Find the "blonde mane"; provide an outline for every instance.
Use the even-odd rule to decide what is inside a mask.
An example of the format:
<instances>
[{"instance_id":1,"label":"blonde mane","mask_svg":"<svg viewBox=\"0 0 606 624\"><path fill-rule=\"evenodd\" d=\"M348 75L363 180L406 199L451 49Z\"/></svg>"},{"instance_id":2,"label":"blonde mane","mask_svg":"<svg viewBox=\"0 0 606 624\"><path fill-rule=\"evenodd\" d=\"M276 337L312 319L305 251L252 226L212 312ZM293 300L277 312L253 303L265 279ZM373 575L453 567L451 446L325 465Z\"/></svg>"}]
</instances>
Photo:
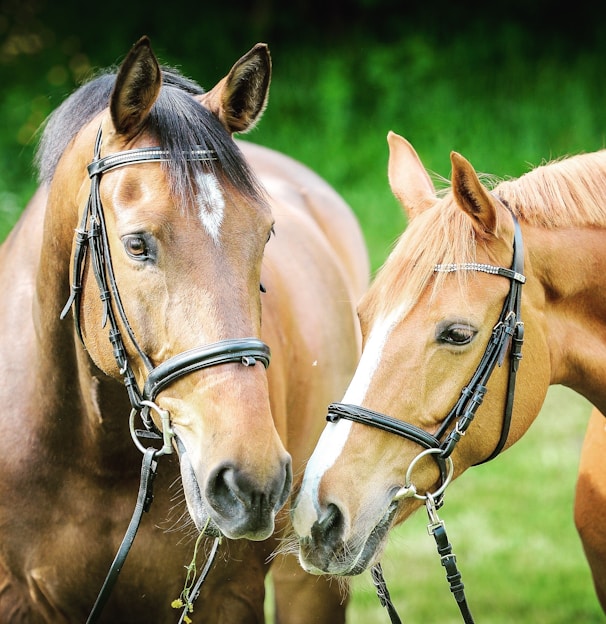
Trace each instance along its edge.
<instances>
[{"instance_id":1,"label":"blonde mane","mask_svg":"<svg viewBox=\"0 0 606 624\"><path fill-rule=\"evenodd\" d=\"M494 189L496 194L506 201L519 219L532 225L545 228L576 227L606 227L606 149L593 153L580 155L549 163L538 167L516 180L503 181Z\"/></svg>"},{"instance_id":2,"label":"blonde mane","mask_svg":"<svg viewBox=\"0 0 606 624\"><path fill-rule=\"evenodd\" d=\"M478 238L470 220L456 204L449 189L435 205L414 216L376 277L366 304L378 315L384 316L397 307L402 317L410 310L433 279L433 294L439 290L445 277L443 273L434 273L435 264L476 262L478 244L482 245L490 258L490 249L485 240ZM507 204L520 222L546 228L575 227L606 227L606 149L594 153L581 155L541 165L517 179L502 181L494 185L493 192ZM465 287L469 272L456 272L461 288Z\"/></svg>"}]
</instances>

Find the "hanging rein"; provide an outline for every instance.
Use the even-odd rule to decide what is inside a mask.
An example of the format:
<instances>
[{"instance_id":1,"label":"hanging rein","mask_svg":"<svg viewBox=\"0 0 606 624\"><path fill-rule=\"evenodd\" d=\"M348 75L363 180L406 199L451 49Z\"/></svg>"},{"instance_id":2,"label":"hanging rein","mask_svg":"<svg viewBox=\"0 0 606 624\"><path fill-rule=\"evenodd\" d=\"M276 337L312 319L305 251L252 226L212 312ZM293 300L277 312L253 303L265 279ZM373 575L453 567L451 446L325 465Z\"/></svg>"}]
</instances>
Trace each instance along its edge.
<instances>
[{"instance_id":1,"label":"hanging rein","mask_svg":"<svg viewBox=\"0 0 606 624\"><path fill-rule=\"evenodd\" d=\"M517 371L519 366L524 335L524 325L521 319L521 302L522 286L525 282L523 241L519 223L512 213L514 225L513 259L511 269L485 264L471 263L435 265L434 272L476 271L507 277L511 283L498 320L479 364L470 381L462 390L459 398L442 423L437 432L433 435L416 426L360 406L337 403L329 405L327 418L328 422L336 422L342 418L378 428L416 443L425 449L409 465L405 478L405 485L395 495L394 502L412 496L425 502L429 520L428 531L433 536L453 594L466 624L473 624L473 618L468 607L460 574L445 529L444 522L436 515L443 502L443 496L453 474L453 464L451 456L457 444L471 424L487 390L487 384L497 364L501 367L509 349L509 372L501 435L493 452L480 463L491 460L500 453L507 441L512 415ZM437 490L432 493L418 494L412 479L413 470L417 461L430 454L439 465L441 482ZM382 572L381 565L377 564L370 571L382 605L386 607L393 624L400 624L400 619L391 600Z\"/></svg>"},{"instance_id":2,"label":"hanging rein","mask_svg":"<svg viewBox=\"0 0 606 624\"><path fill-rule=\"evenodd\" d=\"M270 361L270 348L257 338L230 339L192 349L175 356L155 367L138 343L126 315L120 296L112 264L108 236L99 188L102 175L115 168L147 162L169 161L169 152L156 147L134 149L100 157L102 134L100 127L96 139L93 159L88 168L91 185L88 201L75 235L74 253L70 296L61 314L62 320L72 308L77 334L84 345L80 321L80 307L86 263L89 256L103 306L102 328L109 324L109 339L132 406L129 422L131 435L137 447L143 454L139 492L134 512L125 535L86 623L91 624L97 621L108 599L137 532L143 512L148 511L153 499L152 486L157 467L157 458L173 452L173 439L175 435L170 424L170 414L155 403L160 391L180 377L205 368L231 362L239 362L246 366L253 366L259 360L266 368ZM137 384L120 327L120 322L132 345L148 371L148 376L142 389ZM196 147L182 155L188 160L205 162L217 159L215 152ZM162 448L144 447L140 438L162 440ZM151 412L156 412L160 419L161 430L154 423ZM145 429L135 429L135 419L139 415ZM196 583L194 600L202 583ZM211 552L216 553L218 537Z\"/></svg>"}]
</instances>

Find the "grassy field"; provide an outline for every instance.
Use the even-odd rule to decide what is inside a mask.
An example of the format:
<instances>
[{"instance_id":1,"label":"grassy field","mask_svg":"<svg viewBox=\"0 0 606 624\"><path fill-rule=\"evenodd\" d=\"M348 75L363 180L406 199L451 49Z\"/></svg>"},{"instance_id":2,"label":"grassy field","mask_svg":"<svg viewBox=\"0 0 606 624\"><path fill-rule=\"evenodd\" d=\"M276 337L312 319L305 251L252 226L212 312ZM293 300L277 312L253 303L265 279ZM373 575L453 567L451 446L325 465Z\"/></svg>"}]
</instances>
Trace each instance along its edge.
<instances>
[{"instance_id":1,"label":"grassy field","mask_svg":"<svg viewBox=\"0 0 606 624\"><path fill-rule=\"evenodd\" d=\"M453 148L469 158L479 171L504 176L517 176L545 159L603 148L606 124L602 58L587 53L565 56L552 51L528 56L515 32L494 31L482 47L475 46L473 54L457 37L438 43L418 35L382 44L363 40L336 48L274 49L274 76L269 108L259 127L247 138L288 153L318 171L346 198L358 216L369 247L373 269L378 268L406 223L387 186L387 132L391 129L410 139L428 168L442 177L449 177L449 153ZM589 574L571 518L576 467L589 406L564 388L553 388L538 421L516 446L490 464L472 469L450 487L441 515L458 558L470 605L478 624L520 623L541 624L597 623L605 621L594 596ZM0 102L0 239L6 234L35 187L31 164L35 128L69 90L66 82L57 85L57 60L54 66L14 72ZM431 537L426 534L424 512L393 532L383 563L386 579L404 622L461 622L449 590ZM368 574L355 579L350 624L387 623L388 617L377 601ZM185 72L211 87L230 67L216 67L204 74L178 59L166 59L179 63ZM245 50L235 50L234 61Z\"/></svg>"}]
</instances>

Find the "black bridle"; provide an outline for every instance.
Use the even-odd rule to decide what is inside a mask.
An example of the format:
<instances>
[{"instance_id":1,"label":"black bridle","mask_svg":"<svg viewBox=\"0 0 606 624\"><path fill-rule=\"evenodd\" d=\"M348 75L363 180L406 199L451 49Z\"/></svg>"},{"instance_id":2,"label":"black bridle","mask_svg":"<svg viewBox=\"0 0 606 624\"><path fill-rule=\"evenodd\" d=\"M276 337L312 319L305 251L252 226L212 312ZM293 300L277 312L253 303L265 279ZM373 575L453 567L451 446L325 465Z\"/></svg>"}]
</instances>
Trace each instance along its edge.
<instances>
[{"instance_id":1,"label":"black bridle","mask_svg":"<svg viewBox=\"0 0 606 624\"><path fill-rule=\"evenodd\" d=\"M338 403L331 404L328 409L327 421L335 423L342 418L374 427L399 436L416 443L425 449L411 464L407 472L405 486L396 494L394 501L412 496L425 501L430 519L428 527L435 538L451 588L466 622L474 622L467 606L451 546L448 542L443 523L437 516L437 510L443 502L443 495L452 475L452 454L458 442L465 434L482 403L487 390L487 384L496 366L502 365L509 350L509 372L503 420L500 437L494 450L482 463L491 460L499 454L506 443L511 425L517 372L522 355L521 351L524 337L524 325L521 319L521 302L522 286L525 282L523 241L519 223L512 213L514 225L513 256L511 268L475 263L435 265L434 272L476 271L502 276L510 279L510 288L483 355L469 382L462 390L458 399L436 432L432 435L417 426L360 406ZM432 455L439 466L441 478L440 488L434 493L418 494L411 477L412 470L418 459L428 454ZM379 565L372 570L381 603L387 607L393 623L400 621L390 601L388 592Z\"/></svg>"},{"instance_id":2,"label":"black bridle","mask_svg":"<svg viewBox=\"0 0 606 624\"><path fill-rule=\"evenodd\" d=\"M100 157L102 134L100 127L96 139L93 159L88 168L91 185L88 201L75 235L73 264L70 296L61 314L62 320L72 308L78 338L84 343L80 321L80 307L86 263L89 256L103 306L102 328L109 324L109 339L112 345L114 357L123 379L132 408L129 423L134 442L143 454L140 487L135 510L124 538L87 621L91 624L97 621L113 587L136 534L143 512L148 511L154 496L151 490L159 456L172 453L174 434L170 426L170 414L155 403L158 394L167 386L183 376L202 369L220 364L238 362L251 367L259 360L267 368L270 361L270 348L258 338L229 339L198 347L177 355L154 367L150 359L138 343L126 315L120 296L112 264L108 236L99 188L102 175L115 168L147 162L169 161L169 151L155 147L139 148ZM128 338L149 373L142 389L138 386L120 327L119 318ZM184 153L185 159L204 162L216 160L215 152L196 147ZM144 447L139 438L163 439L162 448ZM146 429L137 431L134 427L134 419L139 414ZM162 430L158 429L150 415L153 410L160 416Z\"/></svg>"}]
</instances>

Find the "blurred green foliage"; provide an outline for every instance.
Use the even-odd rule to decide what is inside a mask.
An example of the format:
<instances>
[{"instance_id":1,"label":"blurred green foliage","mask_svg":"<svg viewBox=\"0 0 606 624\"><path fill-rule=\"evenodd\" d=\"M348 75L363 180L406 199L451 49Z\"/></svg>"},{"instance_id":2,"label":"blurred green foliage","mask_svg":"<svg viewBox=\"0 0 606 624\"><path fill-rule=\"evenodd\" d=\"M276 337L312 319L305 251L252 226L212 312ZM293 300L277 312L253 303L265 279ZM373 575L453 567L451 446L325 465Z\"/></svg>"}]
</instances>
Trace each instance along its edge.
<instances>
[{"instance_id":1,"label":"blurred green foliage","mask_svg":"<svg viewBox=\"0 0 606 624\"><path fill-rule=\"evenodd\" d=\"M50 111L97 68L117 64L140 35L148 33L159 57L209 88L227 72L235 60L261 39L269 42L275 65L269 109L257 130L246 138L274 147L300 159L329 180L354 208L364 228L375 269L380 264L405 222L386 184L387 150L385 136L390 128L411 140L429 169L448 177L450 152L453 148L468 157L480 171L516 176L543 159L602 148L604 133L602 62L606 46L601 17L606 10L600 6L561 13L542 0L531 3L513 0L506 11L477 2L432 3L432 9L398 0L295 0L286 8L275 0L233 1L228 6L175 0L170 3L126 3L113 0L85 8L73 0L0 0L0 76L3 85L0 108L0 236L10 226L36 186L31 164L37 129Z\"/></svg>"}]
</instances>

